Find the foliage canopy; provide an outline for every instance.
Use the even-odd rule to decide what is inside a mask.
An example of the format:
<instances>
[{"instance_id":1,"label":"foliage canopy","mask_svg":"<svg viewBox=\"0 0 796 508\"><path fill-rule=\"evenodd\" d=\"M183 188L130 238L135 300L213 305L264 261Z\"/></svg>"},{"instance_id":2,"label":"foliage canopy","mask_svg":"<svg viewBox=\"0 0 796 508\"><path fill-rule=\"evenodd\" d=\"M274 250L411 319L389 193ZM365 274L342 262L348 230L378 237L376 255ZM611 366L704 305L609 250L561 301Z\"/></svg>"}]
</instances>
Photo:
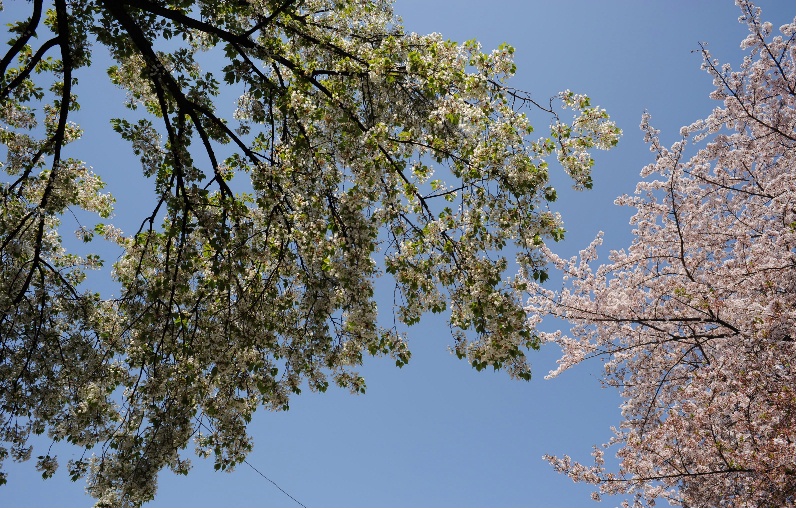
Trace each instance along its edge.
<instances>
[{"instance_id":1,"label":"foliage canopy","mask_svg":"<svg viewBox=\"0 0 796 508\"><path fill-rule=\"evenodd\" d=\"M456 353L477 368L505 368L512 377L530 378L525 351L538 347L537 316L527 316L522 302L532 286L546 277L541 246L564 235L560 219L545 206L556 197L548 182L547 158L556 157L580 189L590 187L591 149L615 146L620 132L588 98L568 91L559 95L564 107L575 111L572 121L561 121L552 107L506 85L514 69L509 45L484 54L476 42L457 44L433 35L406 34L386 0L32 0L23 16L8 25L9 49L0 60L0 140L7 148L0 215L0 440L0 458L29 459L31 432L92 450L66 466L73 479L87 477L89 491L101 505L137 505L154 497L158 472L165 467L186 474L191 463L180 453L193 442L200 456L213 456L217 469L232 469L252 447L245 428L257 406L284 410L303 384L322 392L332 383L360 393L365 383L355 370L365 355L391 355L399 366L410 360L400 329L378 326L373 281L383 270L394 277L398 298L394 315L409 326L427 312L449 312ZM107 76L127 92L129 113L112 121L113 129L129 142L154 190L157 205L142 215L140 229L127 235L107 222L78 227L78 237L87 242L101 237L121 248L111 274L122 290L119 298L103 298L85 283L86 271L103 265L98 255L79 255L61 239L63 218L82 210L109 219L115 198L103 192L103 181L84 162L69 157L70 145L84 134L68 117L79 108L80 81L99 45L115 60ZM536 139L523 108L550 116L550 135ZM240 95L233 112L224 113L218 99L227 88ZM512 246L520 277L506 279L506 246ZM46 478L57 469L57 457L40 455L37 466Z\"/></svg>"}]
</instances>

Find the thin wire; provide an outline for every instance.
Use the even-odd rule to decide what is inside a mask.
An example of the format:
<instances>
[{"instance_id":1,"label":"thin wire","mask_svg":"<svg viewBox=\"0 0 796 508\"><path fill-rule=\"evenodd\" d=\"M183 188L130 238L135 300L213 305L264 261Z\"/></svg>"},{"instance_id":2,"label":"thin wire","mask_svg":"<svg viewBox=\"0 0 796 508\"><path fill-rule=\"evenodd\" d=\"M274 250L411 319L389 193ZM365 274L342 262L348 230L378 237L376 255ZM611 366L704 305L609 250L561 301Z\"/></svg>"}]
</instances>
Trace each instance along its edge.
<instances>
[{"instance_id":1,"label":"thin wire","mask_svg":"<svg viewBox=\"0 0 796 508\"><path fill-rule=\"evenodd\" d=\"M269 478L263 473L250 463L248 460L244 459L243 462L259 475L272 484L280 491L292 500L303 508L307 508L307 506L302 503L282 488L275 482ZM211 432L215 432L214 431L209 424L205 424L199 417L194 417L200 426L206 429Z\"/></svg>"},{"instance_id":2,"label":"thin wire","mask_svg":"<svg viewBox=\"0 0 796 508\"><path fill-rule=\"evenodd\" d=\"M247 465L258 474L272 484L279 490L303 508L308 508L304 504L299 501L283 489L277 484L272 480L266 476L249 462L244 458L244 463Z\"/></svg>"}]
</instances>

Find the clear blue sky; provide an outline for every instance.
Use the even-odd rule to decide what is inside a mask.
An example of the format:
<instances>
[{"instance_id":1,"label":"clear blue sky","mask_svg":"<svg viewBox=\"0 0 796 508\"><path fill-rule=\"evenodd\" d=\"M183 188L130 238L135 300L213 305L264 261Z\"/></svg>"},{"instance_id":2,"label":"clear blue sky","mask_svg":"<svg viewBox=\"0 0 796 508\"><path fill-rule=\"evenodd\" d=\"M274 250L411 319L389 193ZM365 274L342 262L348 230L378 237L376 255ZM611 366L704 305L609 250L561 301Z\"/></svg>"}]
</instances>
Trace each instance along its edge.
<instances>
[{"instance_id":1,"label":"clear blue sky","mask_svg":"<svg viewBox=\"0 0 796 508\"><path fill-rule=\"evenodd\" d=\"M560 354L552 345L531 356L535 375L530 383L509 380L505 373L477 372L448 353L450 333L442 320L428 319L410 329L411 363L399 371L389 359L368 359L362 371L368 382L368 394L356 397L342 391L296 396L288 413L258 413L251 427L256 446L248 461L306 506L506 506L555 507L600 506L589 499L589 486L575 486L540 459L544 453L565 454L587 461L592 446L610 438L609 426L619 423L619 395L598 385L599 360L550 381L543 379ZM700 68L699 41L708 41L715 56L736 66L743 56L738 46L747 29L736 22L739 12L731 0L577 0L557 1L527 0L397 0L396 9L411 32L439 32L452 40L479 39L487 50L505 41L515 46L518 71L513 86L531 91L542 100L566 88L592 96L594 102L606 108L625 133L617 150L598 156L592 192L577 194L560 185L558 208L564 217L569 234L558 250L569 256L587 244L599 229L606 232L605 250L624 247L630 241L629 211L612 205L615 196L633 191L641 167L653 160L637 127L643 110L649 110L666 143L676 140L680 126L707 115L714 105L706 96L712 89L711 79ZM81 74L82 111L79 121L86 130L80 153L108 182L118 201L118 224L129 232L147 209L139 203L149 187L139 181L140 169L129 148L108 132L108 111L117 108L122 96L107 85L104 69L99 65ZM212 472L212 462L194 459L195 469L185 478L162 472L158 499L147 506L298 506L275 487L244 464L231 474ZM80 482L72 484L63 469L51 480L41 481L32 461L22 465L8 464L9 484L0 488L0 506L84 506L91 503ZM760 1L765 18L778 27L796 16L793 0ZM7 0L2 22L30 4L21 0ZM385 283L383 312L388 319L391 287ZM71 453L66 449L59 460L64 466ZM618 500L606 499L601 506L616 506Z\"/></svg>"}]
</instances>

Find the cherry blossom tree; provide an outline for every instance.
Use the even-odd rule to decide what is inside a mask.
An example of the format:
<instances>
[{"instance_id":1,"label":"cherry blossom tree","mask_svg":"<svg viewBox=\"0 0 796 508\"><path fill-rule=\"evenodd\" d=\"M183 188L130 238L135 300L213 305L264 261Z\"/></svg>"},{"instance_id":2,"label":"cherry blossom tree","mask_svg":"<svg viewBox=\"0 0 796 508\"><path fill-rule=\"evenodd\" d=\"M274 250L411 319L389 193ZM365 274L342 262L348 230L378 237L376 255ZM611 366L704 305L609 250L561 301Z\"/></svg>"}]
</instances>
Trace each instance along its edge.
<instances>
[{"instance_id":1,"label":"cherry blossom tree","mask_svg":"<svg viewBox=\"0 0 796 508\"><path fill-rule=\"evenodd\" d=\"M708 117L681 128L681 140L666 148L645 114L640 125L657 159L643 170L635 195L618 197L617 204L635 208L633 241L627 250L610 252L610 263L594 268L600 236L576 258L566 260L546 251L568 280L561 292L540 291L529 301L529 313L553 313L573 323L571 334L544 334L544 339L561 345L564 353L551 377L595 356L604 359L603 384L619 389L623 398L621 423L609 443L594 449L594 465L584 465L566 457L547 457L554 467L576 481L596 484L600 494L632 494L632 506L653 506L658 499L686 507L796 507L796 21L781 27L777 36L772 25L761 21L760 10L747 0L737 0L750 33L741 44L748 54L737 71L719 63L703 45L704 67L716 85L710 97L722 103ZM605 466L605 448L618 450L619 470Z\"/></svg>"},{"instance_id":2,"label":"cherry blossom tree","mask_svg":"<svg viewBox=\"0 0 796 508\"><path fill-rule=\"evenodd\" d=\"M566 91L558 97L573 119L559 119L557 100L538 102L506 83L515 70L509 45L485 54L475 41L457 45L437 35L406 34L387 0L32 0L23 8L17 0L12 7L23 15L8 26L9 49L0 59L0 142L6 146L0 227L0 457L24 462L34 455L44 478L54 474L59 460L48 452L34 453L29 438L33 434L83 447L86 454L66 465L73 480L87 478L89 492L104 506L138 505L155 497L157 473L165 468L188 474L187 448L214 459L216 469L231 470L252 447L245 427L258 407L281 411L302 387L324 392L331 383L361 393L366 386L356 370L365 355L391 355L399 367L410 359L401 329L378 326L373 283L383 271L393 276L397 288L396 322L411 326L426 312L449 312L455 352L477 368L504 368L513 378L531 378L525 353L540 343L523 305L530 285L503 276L509 263L502 251L509 244L523 273L544 280L543 242L563 235L561 219L546 207L556 196L548 181L548 159L554 156L582 189L590 187L591 150L614 147L620 133L602 109L592 106L587 97ZM116 63L107 71L111 81L126 91L128 114L112 120L112 128L129 142L154 190L156 205L141 215L138 231L123 232L109 223L115 199L103 191L102 172L69 155L84 133L69 117L79 107L78 96L95 46L105 46ZM121 253L111 272L122 293L116 298L104 297L86 282L86 271L103 267L101 257L74 249L61 236L72 216L81 220L76 232L80 241L115 243ZM549 135L534 138L528 114L541 115L550 120ZM222 88L239 92L237 104L225 110L218 101Z\"/></svg>"}]
</instances>

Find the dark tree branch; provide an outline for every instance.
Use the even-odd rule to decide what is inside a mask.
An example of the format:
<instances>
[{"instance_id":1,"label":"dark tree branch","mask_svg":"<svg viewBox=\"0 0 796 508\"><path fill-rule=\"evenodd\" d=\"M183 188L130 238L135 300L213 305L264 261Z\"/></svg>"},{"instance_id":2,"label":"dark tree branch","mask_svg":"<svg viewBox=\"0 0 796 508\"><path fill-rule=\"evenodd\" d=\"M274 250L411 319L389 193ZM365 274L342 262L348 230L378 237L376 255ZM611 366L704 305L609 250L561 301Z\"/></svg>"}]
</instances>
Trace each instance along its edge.
<instances>
[{"instance_id":1,"label":"dark tree branch","mask_svg":"<svg viewBox=\"0 0 796 508\"><path fill-rule=\"evenodd\" d=\"M33 4L33 12L29 21L25 29L0 61L0 76L5 76L8 66L15 57L35 34L36 29L40 23L43 6L43 0L34 0Z\"/></svg>"}]
</instances>

